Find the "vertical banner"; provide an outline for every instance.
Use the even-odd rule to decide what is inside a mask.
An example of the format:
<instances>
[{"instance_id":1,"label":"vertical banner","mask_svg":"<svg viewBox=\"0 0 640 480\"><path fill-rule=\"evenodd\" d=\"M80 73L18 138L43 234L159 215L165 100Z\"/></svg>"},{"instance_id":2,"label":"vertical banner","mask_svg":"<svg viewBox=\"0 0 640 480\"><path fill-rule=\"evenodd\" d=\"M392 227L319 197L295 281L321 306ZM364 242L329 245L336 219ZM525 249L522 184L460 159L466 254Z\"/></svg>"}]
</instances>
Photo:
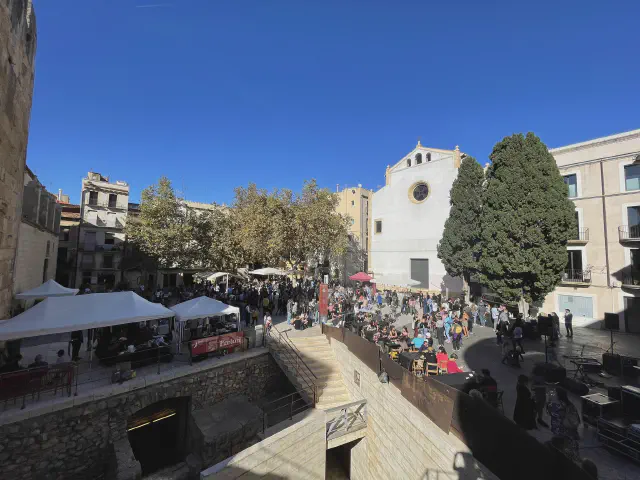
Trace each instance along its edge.
<instances>
[{"instance_id":1,"label":"vertical banner","mask_svg":"<svg viewBox=\"0 0 640 480\"><path fill-rule=\"evenodd\" d=\"M322 283L319 288L319 297L318 308L320 319L322 323L326 322L328 311L328 295L329 297L328 284Z\"/></svg>"}]
</instances>

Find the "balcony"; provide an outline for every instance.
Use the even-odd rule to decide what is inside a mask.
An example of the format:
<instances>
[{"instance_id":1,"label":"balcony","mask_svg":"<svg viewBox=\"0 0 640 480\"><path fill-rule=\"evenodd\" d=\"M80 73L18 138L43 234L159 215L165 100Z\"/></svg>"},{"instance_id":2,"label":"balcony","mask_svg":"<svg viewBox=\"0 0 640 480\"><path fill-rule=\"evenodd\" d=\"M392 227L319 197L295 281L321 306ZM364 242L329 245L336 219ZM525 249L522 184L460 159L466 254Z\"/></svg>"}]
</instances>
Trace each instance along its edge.
<instances>
[{"instance_id":1,"label":"balcony","mask_svg":"<svg viewBox=\"0 0 640 480\"><path fill-rule=\"evenodd\" d=\"M583 245L589 242L589 228L581 228L576 230L568 241L568 244L578 245L582 244Z\"/></svg>"},{"instance_id":2,"label":"balcony","mask_svg":"<svg viewBox=\"0 0 640 480\"><path fill-rule=\"evenodd\" d=\"M81 243L79 246L79 250L85 252L120 252L123 248L123 244L102 244L104 245L87 244Z\"/></svg>"},{"instance_id":3,"label":"balcony","mask_svg":"<svg viewBox=\"0 0 640 480\"><path fill-rule=\"evenodd\" d=\"M618 227L619 234L619 238L620 242L627 242L631 243L636 242L640 242L640 225L634 225L630 226L624 225Z\"/></svg>"},{"instance_id":4,"label":"balcony","mask_svg":"<svg viewBox=\"0 0 640 480\"><path fill-rule=\"evenodd\" d=\"M571 269L567 269L562 273L561 283L566 284L581 286L587 286L591 284L591 271L575 270Z\"/></svg>"},{"instance_id":5,"label":"balcony","mask_svg":"<svg viewBox=\"0 0 640 480\"><path fill-rule=\"evenodd\" d=\"M114 271L119 270L119 262L111 262L107 263L103 261L97 269L100 270L112 270Z\"/></svg>"},{"instance_id":6,"label":"balcony","mask_svg":"<svg viewBox=\"0 0 640 480\"><path fill-rule=\"evenodd\" d=\"M640 270L636 268L627 268L623 271L622 280L622 287L629 288L640 289Z\"/></svg>"},{"instance_id":7,"label":"balcony","mask_svg":"<svg viewBox=\"0 0 640 480\"><path fill-rule=\"evenodd\" d=\"M89 201L87 206L96 207L100 207L109 209L114 210L121 210L125 211L128 210L128 203L123 205L118 203L110 202L106 201Z\"/></svg>"}]
</instances>

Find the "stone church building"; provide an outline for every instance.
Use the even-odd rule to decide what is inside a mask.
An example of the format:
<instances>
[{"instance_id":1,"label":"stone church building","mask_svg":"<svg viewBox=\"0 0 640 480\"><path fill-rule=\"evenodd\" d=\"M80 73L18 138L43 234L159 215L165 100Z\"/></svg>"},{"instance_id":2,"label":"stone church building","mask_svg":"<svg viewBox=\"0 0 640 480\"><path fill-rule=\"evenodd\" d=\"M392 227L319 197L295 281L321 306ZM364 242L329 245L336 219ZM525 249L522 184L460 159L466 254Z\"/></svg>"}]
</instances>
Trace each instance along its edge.
<instances>
[{"instance_id":1,"label":"stone church building","mask_svg":"<svg viewBox=\"0 0 640 480\"><path fill-rule=\"evenodd\" d=\"M369 269L381 285L406 286L451 294L461 293L462 281L447 275L443 265L437 256L437 246L441 238L450 208L449 200L451 186L457 175L461 160L464 156L456 145L455 150L448 150L425 147L418 142L417 146L394 165L387 167L384 187L374 193L371 220L371 247Z\"/></svg>"}]
</instances>

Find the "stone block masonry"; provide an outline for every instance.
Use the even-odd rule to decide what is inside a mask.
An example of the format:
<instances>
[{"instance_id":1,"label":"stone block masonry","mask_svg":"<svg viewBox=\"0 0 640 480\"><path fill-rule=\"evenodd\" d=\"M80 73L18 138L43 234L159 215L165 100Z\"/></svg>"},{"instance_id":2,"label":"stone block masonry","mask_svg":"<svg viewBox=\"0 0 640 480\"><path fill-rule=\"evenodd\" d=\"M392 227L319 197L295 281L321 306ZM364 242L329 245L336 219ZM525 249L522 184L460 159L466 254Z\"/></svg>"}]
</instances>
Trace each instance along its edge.
<instances>
[{"instance_id":1,"label":"stone block masonry","mask_svg":"<svg viewBox=\"0 0 640 480\"><path fill-rule=\"evenodd\" d=\"M366 436L351 451L351 480L368 480L396 478L409 479L438 478L455 478L461 480L483 478L488 480L497 479L488 469L474 459L468 447L452 433L446 434L405 398L397 387L389 383L382 384L374 372L347 349L346 345L332 339L331 346L337 357L346 386L353 400L367 399L367 423ZM359 384L355 380L354 372L358 372Z\"/></svg>"},{"instance_id":2,"label":"stone block masonry","mask_svg":"<svg viewBox=\"0 0 640 480\"><path fill-rule=\"evenodd\" d=\"M133 413L160 400L177 397L191 396L191 408L195 410L211 406L231 396L243 395L253 401L263 397L279 386L286 378L269 353L262 348L239 354L238 361L233 361L230 357L224 365L202 370L107 398L76 405L68 408L0 426L0 480L18 479L51 480L97 478L105 472L113 456L114 446L127 437L127 420Z\"/></svg>"},{"instance_id":3,"label":"stone block masonry","mask_svg":"<svg viewBox=\"0 0 640 480\"><path fill-rule=\"evenodd\" d=\"M23 181L34 80L36 41L36 30L35 15L30 0L11 0L0 2L0 204L0 319L8 318L13 288L12 283L13 271L20 224Z\"/></svg>"}]
</instances>

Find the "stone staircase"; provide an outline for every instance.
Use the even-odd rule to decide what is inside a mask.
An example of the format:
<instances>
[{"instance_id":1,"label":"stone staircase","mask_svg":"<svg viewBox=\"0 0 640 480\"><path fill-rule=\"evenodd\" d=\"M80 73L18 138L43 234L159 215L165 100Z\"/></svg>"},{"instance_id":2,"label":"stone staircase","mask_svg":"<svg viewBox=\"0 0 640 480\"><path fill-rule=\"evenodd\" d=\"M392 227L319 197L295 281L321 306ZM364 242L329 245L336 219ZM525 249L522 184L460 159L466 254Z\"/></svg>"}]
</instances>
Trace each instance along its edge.
<instances>
[{"instance_id":1,"label":"stone staircase","mask_svg":"<svg viewBox=\"0 0 640 480\"><path fill-rule=\"evenodd\" d=\"M316 376L312 378L317 390L317 397L316 408L324 410L349 403L351 399L343 380L337 360L325 335L315 335L302 337L292 337L288 339L299 356L299 359L290 353L283 352L283 350L292 348L284 344L272 341L269 346L276 359L286 371L296 387L306 393L312 399L314 393L309 385L307 370L304 365ZM300 358L305 364L300 366ZM299 362L296 368L295 362Z\"/></svg>"}]
</instances>

